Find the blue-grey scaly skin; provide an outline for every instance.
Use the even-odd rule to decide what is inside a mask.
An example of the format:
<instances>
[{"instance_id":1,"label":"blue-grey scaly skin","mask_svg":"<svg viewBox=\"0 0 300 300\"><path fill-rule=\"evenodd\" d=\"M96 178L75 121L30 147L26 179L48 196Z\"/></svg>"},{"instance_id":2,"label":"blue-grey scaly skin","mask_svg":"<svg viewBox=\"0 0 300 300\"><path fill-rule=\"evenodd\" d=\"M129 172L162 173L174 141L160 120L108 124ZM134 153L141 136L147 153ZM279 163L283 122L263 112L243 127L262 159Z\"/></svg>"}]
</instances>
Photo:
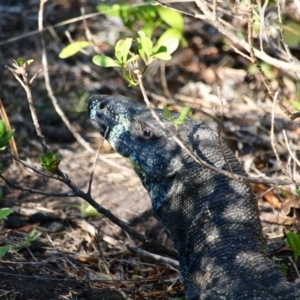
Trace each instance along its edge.
<instances>
[{"instance_id":1,"label":"blue-grey scaly skin","mask_svg":"<svg viewBox=\"0 0 300 300\"><path fill-rule=\"evenodd\" d=\"M154 110L167 129L162 128L146 107L123 96L94 95L89 101L88 108L91 122L103 136L107 130L106 138L116 151L129 160L150 195L154 215L164 226L179 254L180 269L183 277L186 290L186 299L234 299L300 299L299 285L292 283L288 283L280 269L266 255L257 205L251 186L246 183L240 183L204 167L193 160L171 137L170 132L175 132L175 127L165 119L161 110ZM186 119L183 125L179 126L178 135L185 145L203 160L215 167L228 171L219 143L217 134L202 124ZM245 172L232 152L224 145L224 152L233 172L245 176Z\"/></svg>"}]
</instances>

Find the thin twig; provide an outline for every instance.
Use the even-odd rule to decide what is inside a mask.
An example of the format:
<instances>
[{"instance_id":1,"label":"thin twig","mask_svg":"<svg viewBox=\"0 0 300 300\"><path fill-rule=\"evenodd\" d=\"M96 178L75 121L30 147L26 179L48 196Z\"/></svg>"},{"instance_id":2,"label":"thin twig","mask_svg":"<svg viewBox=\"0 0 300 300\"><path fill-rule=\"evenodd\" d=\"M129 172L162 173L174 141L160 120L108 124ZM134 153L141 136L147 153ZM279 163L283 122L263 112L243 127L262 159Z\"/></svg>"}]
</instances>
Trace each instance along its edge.
<instances>
[{"instance_id":1,"label":"thin twig","mask_svg":"<svg viewBox=\"0 0 300 300\"><path fill-rule=\"evenodd\" d=\"M58 102L57 99L54 94L51 86L49 73L47 56L46 51L46 45L45 40L43 34L43 13L45 0L40 0L40 6L39 13L38 26L40 34L42 53L42 62L44 70L44 75L45 83L49 98L50 98L55 109L55 110L60 117L63 121L64 123L73 135L79 144L85 148L88 152L93 153L94 153L94 151L91 147L88 142L85 141L77 131L76 129L70 122L63 111L60 107Z\"/></svg>"},{"instance_id":2,"label":"thin twig","mask_svg":"<svg viewBox=\"0 0 300 300\"><path fill-rule=\"evenodd\" d=\"M21 186L9 180L4 176L1 174L0 173L0 178L1 178L10 186L18 190L19 190L36 194L44 195L48 196L61 197L73 197L77 195L75 192L71 192L62 193L50 192L39 190Z\"/></svg>"},{"instance_id":3,"label":"thin twig","mask_svg":"<svg viewBox=\"0 0 300 300\"><path fill-rule=\"evenodd\" d=\"M261 194L257 195L256 198L257 199L263 198L265 195L272 191L275 187L276 186L273 186L271 187Z\"/></svg>"},{"instance_id":4,"label":"thin twig","mask_svg":"<svg viewBox=\"0 0 300 300\"><path fill-rule=\"evenodd\" d=\"M224 149L224 143L222 137L223 123L224 111L223 100L222 96L220 92L220 88L218 86L217 91L218 89L218 94L221 104L221 115L219 116L218 125L218 141L220 146L220 150L225 161L226 165L228 168L233 177L235 177L234 174L234 173L229 163L226 155Z\"/></svg>"},{"instance_id":5,"label":"thin twig","mask_svg":"<svg viewBox=\"0 0 300 300\"><path fill-rule=\"evenodd\" d=\"M278 14L277 13L278 17L279 29L280 34L281 42L284 48L286 56L289 58L290 62L293 62L294 60L288 45L285 43L284 38L284 33L282 23L281 8L281 4L285 5L285 1L275 1L277 2Z\"/></svg>"},{"instance_id":6,"label":"thin twig","mask_svg":"<svg viewBox=\"0 0 300 300\"><path fill-rule=\"evenodd\" d=\"M3 104L1 98L0 99L0 115L3 120L5 123L7 128L5 129L8 131L12 130L11 129L10 122ZM9 141L9 145L11 150L14 154L15 157L19 157L18 150L18 148L17 148L14 136L13 135ZM14 165L16 164L15 160L12 160L12 161Z\"/></svg>"},{"instance_id":7,"label":"thin twig","mask_svg":"<svg viewBox=\"0 0 300 300\"><path fill-rule=\"evenodd\" d=\"M151 253L140 248L138 248L134 246L129 245L128 248L130 250L140 255L145 257L150 258L160 263L164 263L172 266L176 268L180 267L179 266L179 264L177 260L174 260L160 255Z\"/></svg>"},{"instance_id":8,"label":"thin twig","mask_svg":"<svg viewBox=\"0 0 300 300\"><path fill-rule=\"evenodd\" d=\"M28 75L26 69L28 65L25 63L23 63L22 66L17 66L19 65L13 64L14 68L7 66L6 67L14 76L23 88L25 91L27 98L31 115L36 132L45 153L49 150L49 148L46 143L38 120L35 108L33 103L33 99L31 89L31 84L36 77L41 71L40 69L34 76L33 76L31 80L28 79Z\"/></svg>"},{"instance_id":9,"label":"thin twig","mask_svg":"<svg viewBox=\"0 0 300 300\"><path fill-rule=\"evenodd\" d=\"M299 168L300 166L300 162L292 151L289 144L286 134L286 132L284 129L282 132L284 137L285 143L289 153L292 158L298 166Z\"/></svg>"},{"instance_id":10,"label":"thin twig","mask_svg":"<svg viewBox=\"0 0 300 300\"><path fill-rule=\"evenodd\" d=\"M96 163L98 159L100 152L101 149L106 138L107 132L108 134L109 127L107 127L102 140L99 146L97 153L96 153L93 165L90 176L90 179L89 180L87 193L90 194L91 192L91 187L93 179L94 172L96 165Z\"/></svg>"},{"instance_id":11,"label":"thin twig","mask_svg":"<svg viewBox=\"0 0 300 300\"><path fill-rule=\"evenodd\" d=\"M169 90L168 85L165 74L165 62L161 61L163 62L160 62L160 75L161 81L163 92L166 98L167 97L168 99L172 99L172 96Z\"/></svg>"},{"instance_id":12,"label":"thin twig","mask_svg":"<svg viewBox=\"0 0 300 300\"><path fill-rule=\"evenodd\" d=\"M292 113L290 117L291 120L295 120L296 118L300 118L300 111L294 113Z\"/></svg>"},{"instance_id":13,"label":"thin twig","mask_svg":"<svg viewBox=\"0 0 300 300\"><path fill-rule=\"evenodd\" d=\"M191 14L179 9L175 9L166 4L162 1L156 1L156 2L163 6L170 8L183 14L191 16L197 19L204 20L208 22L229 39L234 44L238 45L242 48L249 52L250 52L250 46L248 42L243 38L239 38L233 30L223 24L218 16L216 21L212 12L208 9L207 5L207 1L201 0L196 0L194 1L202 11L204 14ZM255 56L259 58L267 63L280 69L287 70L300 73L300 62L296 61L292 63L279 60L269 55L263 51L253 48Z\"/></svg>"},{"instance_id":14,"label":"thin twig","mask_svg":"<svg viewBox=\"0 0 300 300\"><path fill-rule=\"evenodd\" d=\"M293 179L287 171L282 162L280 159L279 155L276 148L274 130L274 126L275 120L274 122L275 116L275 111L276 103L278 92L275 92L275 94L273 100L272 110L271 119L271 134L270 132L271 140L271 145L277 161L281 167L282 171L290 178L293 183L294 183L294 181Z\"/></svg>"},{"instance_id":15,"label":"thin twig","mask_svg":"<svg viewBox=\"0 0 300 300\"><path fill-rule=\"evenodd\" d=\"M295 263L291 257L289 256L288 258L293 266L298 278L300 278L300 275L297 267Z\"/></svg>"}]
</instances>

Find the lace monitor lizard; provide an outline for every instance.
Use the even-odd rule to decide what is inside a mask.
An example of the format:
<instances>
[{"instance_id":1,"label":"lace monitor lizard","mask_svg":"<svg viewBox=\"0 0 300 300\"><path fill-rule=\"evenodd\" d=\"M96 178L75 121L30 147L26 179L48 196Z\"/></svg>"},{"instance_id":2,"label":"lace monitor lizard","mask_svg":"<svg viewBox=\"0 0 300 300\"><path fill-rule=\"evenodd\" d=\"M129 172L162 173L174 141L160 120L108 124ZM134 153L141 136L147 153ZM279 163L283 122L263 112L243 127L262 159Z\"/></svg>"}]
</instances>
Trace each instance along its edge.
<instances>
[{"instance_id":1,"label":"lace monitor lizard","mask_svg":"<svg viewBox=\"0 0 300 300\"><path fill-rule=\"evenodd\" d=\"M165 119L162 110L154 110L165 127L160 126L147 107L120 95L109 96L95 95L89 100L88 109L91 122L103 136L107 130L106 139L118 153L128 158L150 196L154 215L164 226L179 254L180 267L186 291L186 299L229 299L235 300L262 299L300 299L300 285L295 283L288 283L280 269L267 256L259 216L258 206L250 184L239 182L205 167L197 162L174 141L170 132L175 133L175 127ZM221 150L217 133L201 123L195 122L187 118L178 128L177 134L187 147L205 162L219 169L229 171L228 163L235 174L246 176L245 172L231 150L224 145ZM178 113L172 113L177 118ZM227 163L224 158L225 154L227 158Z\"/></svg>"}]
</instances>

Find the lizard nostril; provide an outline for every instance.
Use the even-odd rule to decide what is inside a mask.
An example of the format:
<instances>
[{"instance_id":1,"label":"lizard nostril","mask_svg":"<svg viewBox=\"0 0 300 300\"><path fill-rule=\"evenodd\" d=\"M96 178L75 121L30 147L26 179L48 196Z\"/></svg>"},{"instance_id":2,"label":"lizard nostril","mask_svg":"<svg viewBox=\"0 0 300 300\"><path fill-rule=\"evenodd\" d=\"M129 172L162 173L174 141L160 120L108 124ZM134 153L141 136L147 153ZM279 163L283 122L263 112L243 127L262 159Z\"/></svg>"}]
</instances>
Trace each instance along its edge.
<instances>
[{"instance_id":1,"label":"lizard nostril","mask_svg":"<svg viewBox=\"0 0 300 300\"><path fill-rule=\"evenodd\" d=\"M103 102L102 101L99 105L100 110L101 109L104 109L106 106L107 105Z\"/></svg>"}]
</instances>

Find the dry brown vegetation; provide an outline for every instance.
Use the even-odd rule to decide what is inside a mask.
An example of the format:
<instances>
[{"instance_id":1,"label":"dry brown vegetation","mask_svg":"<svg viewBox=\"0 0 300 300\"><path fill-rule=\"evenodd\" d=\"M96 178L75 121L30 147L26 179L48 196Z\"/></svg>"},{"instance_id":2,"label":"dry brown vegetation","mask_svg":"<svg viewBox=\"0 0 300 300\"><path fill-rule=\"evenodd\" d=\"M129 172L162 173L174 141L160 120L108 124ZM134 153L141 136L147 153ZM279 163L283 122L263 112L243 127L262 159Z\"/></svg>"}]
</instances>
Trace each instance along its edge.
<instances>
[{"instance_id":1,"label":"dry brown vegetation","mask_svg":"<svg viewBox=\"0 0 300 300\"><path fill-rule=\"evenodd\" d=\"M3 193L1 207L11 207L15 212L1 224L0 245L14 245L14 249L0 260L0 298L9 299L165 299L184 295L174 251L168 250L171 245L161 226L151 215L151 205L147 194L129 165L104 142L95 170L91 190L91 198L124 222L122 227L132 227L131 235L123 231L114 223L91 209L77 191L87 192L96 150L103 140L90 124L86 112L86 101L91 93L113 94L119 93L139 101L143 98L138 87L128 88L119 71L112 68L101 68L92 64L91 59L96 53L114 54L109 44L114 45L120 34L129 35L129 31L114 19L94 13L98 1L70 0L45 2L42 10L41 1L8 0L6 4L0 4L0 53L1 75L0 96L3 104L2 117L6 114L11 128L17 129L14 136L17 151L9 148L18 158L16 162L6 150L0 153L4 166L0 183ZM300 22L300 5L298 0L279 4L264 1L253 4L249 1L203 1L167 3L183 14L185 19L184 35L189 46L177 50L168 63L157 62L149 67L143 78L145 88L152 105L161 108L167 104L171 109L181 110L184 105L192 106L194 120L201 120L217 130L221 124L223 138L240 159L252 180L258 199L265 236L269 237L275 254L289 265L288 278L294 280L295 270L287 256L294 257L282 241L286 230L298 230L300 202L294 191L299 188L300 148L299 108L300 44L287 43L285 32L293 31L288 24ZM32 95L33 102L45 141L50 149L61 154L60 170L72 180L73 185L66 184L67 179L54 175L35 173L36 169L46 174L40 167L39 155L44 152L28 107L28 90ZM5 66L11 66L13 58L35 59L27 69L29 79L36 76L26 93L19 82ZM90 39L95 45L64 61L57 55L71 39L76 41ZM41 234L30 245L20 246L34 229ZM149 247L144 236L153 239L163 246L159 251L156 245Z\"/></svg>"}]
</instances>

